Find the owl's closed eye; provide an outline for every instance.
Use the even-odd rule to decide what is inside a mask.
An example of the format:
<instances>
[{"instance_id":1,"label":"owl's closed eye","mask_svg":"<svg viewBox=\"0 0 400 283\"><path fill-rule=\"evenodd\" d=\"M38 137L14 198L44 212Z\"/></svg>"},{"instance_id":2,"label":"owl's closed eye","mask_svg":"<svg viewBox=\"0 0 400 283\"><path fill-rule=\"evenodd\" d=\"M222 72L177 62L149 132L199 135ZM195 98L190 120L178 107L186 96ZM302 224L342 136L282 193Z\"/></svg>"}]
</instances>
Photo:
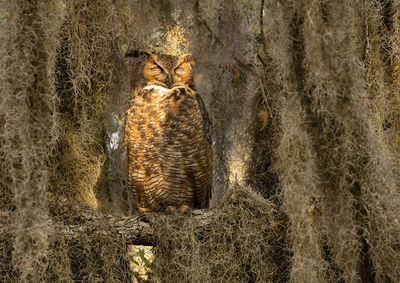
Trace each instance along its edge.
<instances>
[{"instance_id":1,"label":"owl's closed eye","mask_svg":"<svg viewBox=\"0 0 400 283\"><path fill-rule=\"evenodd\" d=\"M144 51L134 51L126 53L126 56L131 57L141 57L144 61L143 74L147 85L159 85L169 89L178 86L192 86L193 82L192 71L192 66L194 63L191 54L186 54L181 56L177 56L165 54L154 54Z\"/></svg>"}]
</instances>

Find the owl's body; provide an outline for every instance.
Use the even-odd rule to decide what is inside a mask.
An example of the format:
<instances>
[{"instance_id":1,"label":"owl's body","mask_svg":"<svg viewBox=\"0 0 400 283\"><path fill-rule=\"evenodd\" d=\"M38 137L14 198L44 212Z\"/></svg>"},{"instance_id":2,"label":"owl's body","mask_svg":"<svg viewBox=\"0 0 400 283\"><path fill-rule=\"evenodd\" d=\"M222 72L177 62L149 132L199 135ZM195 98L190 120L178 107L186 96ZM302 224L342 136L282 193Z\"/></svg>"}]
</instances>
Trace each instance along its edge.
<instances>
[{"instance_id":1,"label":"owl's body","mask_svg":"<svg viewBox=\"0 0 400 283\"><path fill-rule=\"evenodd\" d=\"M191 66L181 58L167 55L171 57L169 69L166 63L157 61L157 57L149 54L144 65L144 75L148 81L146 86L134 92L130 106L127 112L125 134L128 157L128 177L130 189L138 199L139 208L145 211L158 211L171 207L178 208L182 207L201 208L207 207L211 196L212 164L212 156L209 121L203 102L199 96L189 85L191 81ZM180 67L183 72L176 72ZM186 71L190 68L190 74Z\"/></svg>"}]
</instances>

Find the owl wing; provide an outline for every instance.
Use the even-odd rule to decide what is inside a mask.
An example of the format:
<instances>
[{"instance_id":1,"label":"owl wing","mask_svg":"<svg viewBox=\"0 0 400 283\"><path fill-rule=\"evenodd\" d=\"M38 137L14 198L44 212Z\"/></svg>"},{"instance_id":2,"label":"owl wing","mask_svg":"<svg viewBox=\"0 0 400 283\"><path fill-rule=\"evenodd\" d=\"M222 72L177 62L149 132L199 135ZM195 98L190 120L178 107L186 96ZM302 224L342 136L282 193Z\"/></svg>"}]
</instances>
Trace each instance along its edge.
<instances>
[{"instance_id":1,"label":"owl wing","mask_svg":"<svg viewBox=\"0 0 400 283\"><path fill-rule=\"evenodd\" d=\"M153 89L142 88L134 92L127 111L126 110L125 129L125 140L124 140L128 161L128 179L129 189L134 199L134 205L145 208L149 207L148 202L150 198L145 195L151 186L149 184L161 176L153 173L157 168L158 162L154 158L154 152L158 148L153 146L149 148L147 145L152 144L149 140L159 134L159 128L151 127L152 119L158 119L161 113L159 110L154 117L149 109L159 106L159 102L155 100L158 92Z\"/></svg>"},{"instance_id":2,"label":"owl wing","mask_svg":"<svg viewBox=\"0 0 400 283\"><path fill-rule=\"evenodd\" d=\"M125 113L124 128L124 137L123 143L125 151L126 152L128 152L128 145L129 147L128 140L128 132L129 134L128 122L130 118L133 114L133 104L136 93L132 91L131 95L131 99L129 103L128 107Z\"/></svg>"},{"instance_id":3,"label":"owl wing","mask_svg":"<svg viewBox=\"0 0 400 283\"><path fill-rule=\"evenodd\" d=\"M130 124L134 114L134 109L133 105L135 94L136 93L132 92L131 99L131 100L125 113L124 128L124 132L123 141L124 149L127 155L128 164L133 161L130 159L132 159L130 147L130 143L129 141L132 134L132 131L130 127L131 126ZM128 199L133 202L132 204L134 208L138 206L138 195L137 191L133 188L132 189L133 179L131 169L128 165L127 169L127 173L128 181L129 192L133 194L132 195L128 194Z\"/></svg>"},{"instance_id":4,"label":"owl wing","mask_svg":"<svg viewBox=\"0 0 400 283\"><path fill-rule=\"evenodd\" d=\"M203 123L203 130L211 151L211 155L213 156L212 151L212 123L207 110L204 102L202 98L199 94L200 93L196 92L195 95L196 100L200 111ZM212 195L212 187L210 183L205 190L206 190L205 199L203 200L202 207L208 208Z\"/></svg>"},{"instance_id":5,"label":"owl wing","mask_svg":"<svg viewBox=\"0 0 400 283\"><path fill-rule=\"evenodd\" d=\"M164 164L171 164L171 174L167 174L166 178L172 185L176 182L180 184L174 191L173 197L180 198L187 200L186 204L193 208L207 208L211 199L212 187L212 176L213 158L211 144L211 123L206 108L202 99L195 90L185 86L171 89L170 94L166 96L165 100L168 105L164 123L162 127L166 134L163 140L163 150L160 155L164 155L163 160L170 160Z\"/></svg>"}]
</instances>

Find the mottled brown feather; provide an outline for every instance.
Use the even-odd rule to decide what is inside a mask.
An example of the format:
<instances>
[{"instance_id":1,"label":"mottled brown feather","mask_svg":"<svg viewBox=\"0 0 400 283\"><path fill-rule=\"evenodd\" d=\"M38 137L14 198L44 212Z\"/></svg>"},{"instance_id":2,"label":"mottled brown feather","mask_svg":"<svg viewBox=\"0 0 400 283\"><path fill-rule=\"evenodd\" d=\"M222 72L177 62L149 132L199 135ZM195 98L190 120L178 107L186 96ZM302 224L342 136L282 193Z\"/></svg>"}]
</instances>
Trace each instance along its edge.
<instances>
[{"instance_id":1,"label":"mottled brown feather","mask_svg":"<svg viewBox=\"0 0 400 283\"><path fill-rule=\"evenodd\" d=\"M145 76L148 80L147 86L134 92L126 117L125 140L128 156L128 179L131 190L138 199L139 207L145 210L160 211L170 206L177 207L187 206L193 208L203 208L208 207L211 196L213 156L211 147L210 122L202 99L189 85L192 81L191 63L187 54L181 57L169 58L169 65L164 62L168 57L152 55L144 65ZM166 74L154 76L145 71L150 70L155 65ZM172 72L173 82L164 81L165 76L171 77Z\"/></svg>"}]
</instances>

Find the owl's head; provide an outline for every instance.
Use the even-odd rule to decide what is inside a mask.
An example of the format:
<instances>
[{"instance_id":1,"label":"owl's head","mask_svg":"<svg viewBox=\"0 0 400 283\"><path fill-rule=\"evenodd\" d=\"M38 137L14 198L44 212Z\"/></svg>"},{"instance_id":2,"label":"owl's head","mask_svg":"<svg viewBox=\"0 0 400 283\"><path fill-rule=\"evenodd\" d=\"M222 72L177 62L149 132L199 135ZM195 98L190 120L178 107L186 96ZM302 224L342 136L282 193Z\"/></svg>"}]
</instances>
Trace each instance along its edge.
<instances>
[{"instance_id":1,"label":"owl's head","mask_svg":"<svg viewBox=\"0 0 400 283\"><path fill-rule=\"evenodd\" d=\"M164 54L155 54L145 51L136 51L128 51L125 56L128 57L137 57L143 59L144 65L143 74L148 85L159 85L169 89L178 86L192 86L193 82L192 71L192 66L194 63L191 54L186 54L181 56L177 56Z\"/></svg>"}]
</instances>

